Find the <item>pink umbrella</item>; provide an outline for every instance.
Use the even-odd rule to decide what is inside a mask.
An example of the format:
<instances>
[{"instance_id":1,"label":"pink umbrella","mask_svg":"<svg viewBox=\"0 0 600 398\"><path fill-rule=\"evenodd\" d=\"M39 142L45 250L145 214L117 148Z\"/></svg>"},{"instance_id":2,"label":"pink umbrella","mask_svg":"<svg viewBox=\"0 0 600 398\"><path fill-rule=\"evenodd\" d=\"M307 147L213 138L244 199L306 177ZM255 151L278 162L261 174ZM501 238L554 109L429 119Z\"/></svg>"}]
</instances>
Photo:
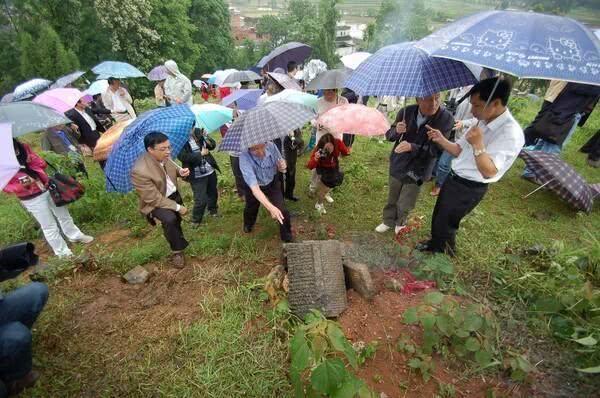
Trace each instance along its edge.
<instances>
[{"instance_id":1,"label":"pink umbrella","mask_svg":"<svg viewBox=\"0 0 600 398\"><path fill-rule=\"evenodd\" d=\"M317 123L326 129L333 133L344 133L367 136L376 136L384 134L390 129L390 125L386 117L380 112L373 108L357 104L348 104L332 108L317 118Z\"/></svg>"},{"instance_id":2,"label":"pink umbrella","mask_svg":"<svg viewBox=\"0 0 600 398\"><path fill-rule=\"evenodd\" d=\"M34 101L32 102L48 106L61 113L63 113L74 107L75 105L84 94L79 90L72 88L58 88L56 89L48 90L35 97Z\"/></svg>"},{"instance_id":3,"label":"pink umbrella","mask_svg":"<svg viewBox=\"0 0 600 398\"><path fill-rule=\"evenodd\" d=\"M0 123L0 189L3 189L19 170L20 166L18 162L14 151L12 139L12 124L8 123Z\"/></svg>"}]
</instances>

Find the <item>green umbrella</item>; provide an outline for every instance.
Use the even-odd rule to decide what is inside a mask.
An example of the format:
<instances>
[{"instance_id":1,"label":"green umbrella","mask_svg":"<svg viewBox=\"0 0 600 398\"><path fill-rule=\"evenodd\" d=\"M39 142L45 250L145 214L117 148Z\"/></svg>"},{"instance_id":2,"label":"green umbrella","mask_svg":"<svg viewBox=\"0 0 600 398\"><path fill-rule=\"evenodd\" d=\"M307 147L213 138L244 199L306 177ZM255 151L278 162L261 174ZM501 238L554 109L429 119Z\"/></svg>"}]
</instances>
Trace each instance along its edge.
<instances>
[{"instance_id":1,"label":"green umbrella","mask_svg":"<svg viewBox=\"0 0 600 398\"><path fill-rule=\"evenodd\" d=\"M314 95L290 89L286 89L277 94L267 97L265 103L268 103L278 101L300 104L310 108L316 111L317 109L318 97Z\"/></svg>"}]
</instances>

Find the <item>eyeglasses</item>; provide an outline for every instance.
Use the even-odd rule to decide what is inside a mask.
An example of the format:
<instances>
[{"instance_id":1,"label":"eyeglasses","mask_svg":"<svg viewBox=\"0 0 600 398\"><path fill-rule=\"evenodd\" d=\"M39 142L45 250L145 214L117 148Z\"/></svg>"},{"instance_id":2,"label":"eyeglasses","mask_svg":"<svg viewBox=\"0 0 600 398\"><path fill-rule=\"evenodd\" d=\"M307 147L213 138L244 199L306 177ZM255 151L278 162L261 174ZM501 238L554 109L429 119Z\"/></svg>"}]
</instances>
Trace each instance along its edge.
<instances>
[{"instance_id":1,"label":"eyeglasses","mask_svg":"<svg viewBox=\"0 0 600 398\"><path fill-rule=\"evenodd\" d=\"M153 149L160 152L164 152L171 151L172 147L171 146L167 146L165 147L157 147Z\"/></svg>"}]
</instances>

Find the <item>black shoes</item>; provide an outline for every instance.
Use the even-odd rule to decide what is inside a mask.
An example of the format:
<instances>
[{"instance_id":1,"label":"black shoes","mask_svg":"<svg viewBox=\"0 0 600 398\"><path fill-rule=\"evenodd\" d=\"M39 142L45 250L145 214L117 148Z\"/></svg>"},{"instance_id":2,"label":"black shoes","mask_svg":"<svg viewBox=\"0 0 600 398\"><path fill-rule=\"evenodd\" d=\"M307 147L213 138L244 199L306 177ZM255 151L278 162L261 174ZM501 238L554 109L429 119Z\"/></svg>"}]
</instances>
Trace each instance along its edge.
<instances>
[{"instance_id":1,"label":"black shoes","mask_svg":"<svg viewBox=\"0 0 600 398\"><path fill-rule=\"evenodd\" d=\"M246 233L251 233L253 228L254 227L250 226L244 225L243 227L243 231Z\"/></svg>"}]
</instances>

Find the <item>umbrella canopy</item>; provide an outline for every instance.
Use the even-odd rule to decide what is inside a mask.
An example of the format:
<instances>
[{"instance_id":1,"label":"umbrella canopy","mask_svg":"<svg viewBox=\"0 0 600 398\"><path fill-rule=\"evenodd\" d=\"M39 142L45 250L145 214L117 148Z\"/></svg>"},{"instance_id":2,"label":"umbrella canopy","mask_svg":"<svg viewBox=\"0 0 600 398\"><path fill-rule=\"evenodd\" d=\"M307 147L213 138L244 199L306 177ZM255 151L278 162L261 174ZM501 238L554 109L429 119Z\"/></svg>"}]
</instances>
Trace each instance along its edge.
<instances>
[{"instance_id":1,"label":"umbrella canopy","mask_svg":"<svg viewBox=\"0 0 600 398\"><path fill-rule=\"evenodd\" d=\"M45 79L39 78L35 78L23 83L19 85L14 89L13 96L13 101L18 101L26 99L32 97L38 93L48 88L52 83L51 81Z\"/></svg>"},{"instance_id":2,"label":"umbrella canopy","mask_svg":"<svg viewBox=\"0 0 600 398\"><path fill-rule=\"evenodd\" d=\"M326 71L320 74L307 85L306 90L333 89L345 88L345 83L349 75L345 70L335 69L333 70Z\"/></svg>"},{"instance_id":3,"label":"umbrella canopy","mask_svg":"<svg viewBox=\"0 0 600 398\"><path fill-rule=\"evenodd\" d=\"M286 74L282 73L268 72L268 76L279 84L285 89L290 89L294 90L303 91L302 90L298 83L292 78Z\"/></svg>"},{"instance_id":4,"label":"umbrella canopy","mask_svg":"<svg viewBox=\"0 0 600 398\"><path fill-rule=\"evenodd\" d=\"M528 168L533 171L537 179L543 186L556 194L575 208L586 212L590 212L593 205L594 192L590 185L569 165L559 158L556 154L539 151L532 151L522 150L519 155L525 162Z\"/></svg>"},{"instance_id":5,"label":"umbrella canopy","mask_svg":"<svg viewBox=\"0 0 600 398\"><path fill-rule=\"evenodd\" d=\"M293 61L299 64L303 63L310 55L312 51L311 47L305 44L297 42L290 42L276 48L266 55L257 63L256 67L260 69L264 68L268 71L274 70L275 68L280 67L286 69L288 62Z\"/></svg>"},{"instance_id":6,"label":"umbrella canopy","mask_svg":"<svg viewBox=\"0 0 600 398\"><path fill-rule=\"evenodd\" d=\"M323 72L327 70L327 64L322 61L317 59L313 59L308 62L304 67L302 71L302 80L308 83L314 79L318 75Z\"/></svg>"},{"instance_id":7,"label":"umbrella canopy","mask_svg":"<svg viewBox=\"0 0 600 398\"><path fill-rule=\"evenodd\" d=\"M116 123L100 136L93 151L93 160L99 161L106 160L114 144L119 138L127 126L132 123L134 119L129 119L124 121L118 122Z\"/></svg>"},{"instance_id":8,"label":"umbrella canopy","mask_svg":"<svg viewBox=\"0 0 600 398\"><path fill-rule=\"evenodd\" d=\"M207 83L202 80L193 80L192 83L195 87L199 88L203 87L207 87L208 85Z\"/></svg>"},{"instance_id":9,"label":"umbrella canopy","mask_svg":"<svg viewBox=\"0 0 600 398\"><path fill-rule=\"evenodd\" d=\"M13 101L13 92L5 94L0 100L0 103L9 103Z\"/></svg>"},{"instance_id":10,"label":"umbrella canopy","mask_svg":"<svg viewBox=\"0 0 600 398\"><path fill-rule=\"evenodd\" d=\"M449 89L466 86L477 83L477 80L463 63L447 59L430 57L427 53L409 42L387 46L379 50L365 61L354 71L346 82L346 86L360 95L381 96L406 96L425 97Z\"/></svg>"},{"instance_id":11,"label":"umbrella canopy","mask_svg":"<svg viewBox=\"0 0 600 398\"><path fill-rule=\"evenodd\" d=\"M233 86L236 84L234 83L225 83L225 79L230 75L236 72L239 72L235 69L225 69L227 70L222 70L216 71L213 75L208 81L211 83L221 87L224 86Z\"/></svg>"},{"instance_id":12,"label":"umbrella canopy","mask_svg":"<svg viewBox=\"0 0 600 398\"><path fill-rule=\"evenodd\" d=\"M225 136L219 147L219 151L230 151L239 152L257 144L263 143L286 135L290 132L301 127L315 116L314 112L305 106L284 102L278 101L265 104L250 110L242 114L232 125Z\"/></svg>"},{"instance_id":13,"label":"umbrella canopy","mask_svg":"<svg viewBox=\"0 0 600 398\"><path fill-rule=\"evenodd\" d=\"M145 74L135 67L129 64L124 62L112 61L105 61L92 68L92 72L103 77L126 78L145 77Z\"/></svg>"},{"instance_id":14,"label":"umbrella canopy","mask_svg":"<svg viewBox=\"0 0 600 398\"><path fill-rule=\"evenodd\" d=\"M363 62L373 54L366 52L356 52L351 54L341 57L341 61L344 66L349 69L354 70Z\"/></svg>"},{"instance_id":15,"label":"umbrella canopy","mask_svg":"<svg viewBox=\"0 0 600 398\"><path fill-rule=\"evenodd\" d=\"M196 127L202 128L208 132L212 132L217 130L225 124L232 121L233 117L233 109L217 104L203 104L201 105L192 105L191 110L194 114L196 118Z\"/></svg>"},{"instance_id":16,"label":"umbrella canopy","mask_svg":"<svg viewBox=\"0 0 600 398\"><path fill-rule=\"evenodd\" d=\"M88 94L92 96L106 92L108 88L108 81L104 79L100 80L98 80L94 82L85 90L85 94Z\"/></svg>"},{"instance_id":17,"label":"umbrella canopy","mask_svg":"<svg viewBox=\"0 0 600 398\"><path fill-rule=\"evenodd\" d=\"M47 106L26 101L4 104L0 104L0 123L12 123L12 133L13 137L18 137L33 132L41 131L54 126L71 123L71 121L62 114Z\"/></svg>"},{"instance_id":18,"label":"umbrella canopy","mask_svg":"<svg viewBox=\"0 0 600 398\"><path fill-rule=\"evenodd\" d=\"M76 71L59 78L50 86L50 89L61 88L63 88L69 85L78 79L86 73L83 71Z\"/></svg>"},{"instance_id":19,"label":"umbrella canopy","mask_svg":"<svg viewBox=\"0 0 600 398\"><path fill-rule=\"evenodd\" d=\"M582 24L570 18L529 12L507 11L485 11L463 18L437 31L418 42L417 46L434 56L473 63L523 78L555 79L588 84L600 85L600 41Z\"/></svg>"},{"instance_id":20,"label":"umbrella canopy","mask_svg":"<svg viewBox=\"0 0 600 398\"><path fill-rule=\"evenodd\" d=\"M269 96L266 98L265 103L280 101L299 104L310 108L316 111L317 109L318 97L314 95L295 90L286 89L275 95Z\"/></svg>"},{"instance_id":21,"label":"umbrella canopy","mask_svg":"<svg viewBox=\"0 0 600 398\"><path fill-rule=\"evenodd\" d=\"M168 73L164 65L159 65L155 67L148 73L147 78L152 81L160 81L164 80L168 77Z\"/></svg>"},{"instance_id":22,"label":"umbrella canopy","mask_svg":"<svg viewBox=\"0 0 600 398\"><path fill-rule=\"evenodd\" d=\"M173 158L177 155L188 140L196 119L188 105L182 104L163 108L158 108L147 112L141 115L128 126L114 145L111 151L104 171L107 178L106 190L126 193L133 189L130 174L137 159L145 152L144 137L151 132L161 132L167 135L171 144Z\"/></svg>"},{"instance_id":23,"label":"umbrella canopy","mask_svg":"<svg viewBox=\"0 0 600 398\"><path fill-rule=\"evenodd\" d=\"M254 72L249 70L243 71L236 71L231 73L227 75L223 82L225 84L234 84L240 82L249 82L259 80L261 80L261 76Z\"/></svg>"},{"instance_id":24,"label":"umbrella canopy","mask_svg":"<svg viewBox=\"0 0 600 398\"><path fill-rule=\"evenodd\" d=\"M85 94L78 90L73 88L59 88L46 91L35 97L32 102L45 105L61 113L63 113L74 107L75 105L83 95Z\"/></svg>"},{"instance_id":25,"label":"umbrella canopy","mask_svg":"<svg viewBox=\"0 0 600 398\"><path fill-rule=\"evenodd\" d=\"M201 79L208 79L214 76L212 75L214 74L207 73L205 75L204 73L201 77Z\"/></svg>"},{"instance_id":26,"label":"umbrella canopy","mask_svg":"<svg viewBox=\"0 0 600 398\"><path fill-rule=\"evenodd\" d=\"M225 106L229 106L235 102L238 109L243 110L248 110L256 106L259 98L262 95L263 91L262 89L241 89L235 91L221 100L221 105Z\"/></svg>"},{"instance_id":27,"label":"umbrella canopy","mask_svg":"<svg viewBox=\"0 0 600 398\"><path fill-rule=\"evenodd\" d=\"M18 162L14 151L12 139L12 125L9 123L0 123L0 190L6 186L19 170L20 166Z\"/></svg>"},{"instance_id":28,"label":"umbrella canopy","mask_svg":"<svg viewBox=\"0 0 600 398\"><path fill-rule=\"evenodd\" d=\"M335 134L345 133L369 136L375 136L385 134L390 128L389 122L385 116L377 110L360 104L349 104L335 107L322 114L317 120L317 123L331 132Z\"/></svg>"}]
</instances>

